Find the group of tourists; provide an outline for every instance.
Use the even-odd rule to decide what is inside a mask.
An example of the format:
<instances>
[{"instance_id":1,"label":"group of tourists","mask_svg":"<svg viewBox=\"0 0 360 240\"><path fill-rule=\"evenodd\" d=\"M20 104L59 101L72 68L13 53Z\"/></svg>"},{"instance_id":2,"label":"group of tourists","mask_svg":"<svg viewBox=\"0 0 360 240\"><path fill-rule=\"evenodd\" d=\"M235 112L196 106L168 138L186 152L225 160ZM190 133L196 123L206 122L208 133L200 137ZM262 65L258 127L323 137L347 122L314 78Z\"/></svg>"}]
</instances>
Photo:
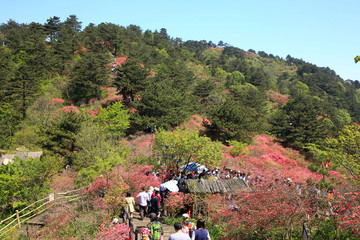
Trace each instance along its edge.
<instances>
[{"instance_id":1,"label":"group of tourists","mask_svg":"<svg viewBox=\"0 0 360 240\"><path fill-rule=\"evenodd\" d=\"M174 225L174 229L175 233L171 234L168 240L209 240L211 239L208 231L205 227L205 221L201 219L198 220L196 225L189 221L189 214L182 214L183 223L177 222ZM153 213L149 214L150 220L146 227L141 229L142 240L163 240L163 233L164 233L162 225L159 221L157 216Z\"/></svg>"},{"instance_id":2,"label":"group of tourists","mask_svg":"<svg viewBox=\"0 0 360 240\"><path fill-rule=\"evenodd\" d=\"M124 223L129 223L130 227L135 231L136 227L133 223L134 213L136 210L136 200L138 200L138 207L140 214L140 219L143 220L148 216L150 220L146 227L141 229L142 239L158 240L163 239L163 227L159 220L164 205L164 201L167 197L169 192L170 192L164 184L161 184L160 187L154 187L150 186L147 190L144 186L141 192L134 198L129 191L126 194L125 201L125 205L123 209L123 213L121 215ZM190 221L188 212L182 215L183 223L178 222L174 224L175 233L170 236L169 240L189 239L194 240L205 240L210 239L209 233L205 228L205 220L199 219L196 224ZM172 169L166 176L163 176L166 181L176 180L179 186L186 181L183 180L191 177L181 173L177 175ZM153 173L156 178L160 174Z\"/></svg>"},{"instance_id":3,"label":"group of tourists","mask_svg":"<svg viewBox=\"0 0 360 240\"><path fill-rule=\"evenodd\" d=\"M211 179L241 179L248 183L252 180L250 172L246 173L239 170L237 171L224 167L223 170L218 170L220 169L216 167L213 169L204 169L201 171L190 171L186 174L183 172L178 173L180 174L175 174L173 170L170 170L169 174L166 176L165 180L177 180L180 184L183 180L190 179L200 179L204 178ZM261 176L257 176L258 179Z\"/></svg>"}]
</instances>

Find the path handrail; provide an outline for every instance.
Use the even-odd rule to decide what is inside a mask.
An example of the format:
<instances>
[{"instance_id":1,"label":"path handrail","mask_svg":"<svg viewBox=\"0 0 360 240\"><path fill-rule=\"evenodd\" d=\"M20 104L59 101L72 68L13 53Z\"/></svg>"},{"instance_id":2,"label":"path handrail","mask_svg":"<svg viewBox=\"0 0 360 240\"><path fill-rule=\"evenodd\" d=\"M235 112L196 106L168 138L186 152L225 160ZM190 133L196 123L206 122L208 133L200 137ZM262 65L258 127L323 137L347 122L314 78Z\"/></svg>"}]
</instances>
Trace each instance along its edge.
<instances>
[{"instance_id":1,"label":"path handrail","mask_svg":"<svg viewBox=\"0 0 360 240\"><path fill-rule=\"evenodd\" d=\"M16 213L10 216L5 219L0 221L0 224L7 223L5 222L10 221L7 225L0 229L0 237L11 230L17 227L21 228L21 225L30 219L42 213L56 204L62 204L67 202L71 202L82 198L83 196L79 193L73 193L79 191L84 188L80 188L65 192L57 193L51 193L46 197L42 199L35 201L19 211L16 209ZM21 213L38 203L43 202L41 201L45 202L39 206L20 216L20 212ZM72 193L71 195L67 196L65 195ZM18 222L15 224L14 226L14 222ZM28 217L26 216L31 215ZM13 219L12 221L9 220Z\"/></svg>"}]
</instances>

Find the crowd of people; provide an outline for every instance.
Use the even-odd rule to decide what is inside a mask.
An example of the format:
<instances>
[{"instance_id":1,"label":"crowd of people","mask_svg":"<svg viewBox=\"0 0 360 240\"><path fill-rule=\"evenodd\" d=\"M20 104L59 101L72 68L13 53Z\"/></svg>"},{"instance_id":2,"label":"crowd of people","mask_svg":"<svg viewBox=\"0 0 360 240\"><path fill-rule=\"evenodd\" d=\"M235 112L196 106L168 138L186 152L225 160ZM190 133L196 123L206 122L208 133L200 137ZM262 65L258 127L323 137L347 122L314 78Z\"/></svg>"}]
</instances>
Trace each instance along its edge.
<instances>
[{"instance_id":1,"label":"crowd of people","mask_svg":"<svg viewBox=\"0 0 360 240\"><path fill-rule=\"evenodd\" d=\"M239 170L236 171L225 167L221 170L216 167L212 169L204 169L200 171L196 169L196 171L188 171L186 174L184 171L177 174L172 170L171 169L169 173L165 178L166 181L175 180L177 180L179 186L187 179L200 179L204 178L209 179L241 179L245 181L246 183L250 183L252 179L252 177L250 172L246 173ZM263 179L263 177L257 176L254 180L257 182L261 182Z\"/></svg>"},{"instance_id":2,"label":"crowd of people","mask_svg":"<svg viewBox=\"0 0 360 240\"><path fill-rule=\"evenodd\" d=\"M197 220L197 225L189 221L189 214L183 214L182 217L183 221L174 223L174 229L175 233L171 234L168 240L211 240L210 235L208 231L205 227L205 221L202 219ZM155 213L152 213L148 216L150 217L150 221L145 228L142 228L141 231L142 240L163 240L163 227Z\"/></svg>"},{"instance_id":3,"label":"crowd of people","mask_svg":"<svg viewBox=\"0 0 360 240\"><path fill-rule=\"evenodd\" d=\"M174 170L170 170L167 174L163 176L164 182L158 187L150 186L147 190L144 186L141 191L134 199L128 191L125 200L126 205L123 210L123 222L129 222L132 229L136 229L132 221L134 215L136 203L135 198L137 199L140 217L143 221L145 217L149 217L150 221L145 228L141 228L142 239L158 240L162 239L163 233L163 227L159 220L166 199L170 191L165 183L171 181L176 183L180 191L186 192L186 179L199 179L203 178L212 179L241 179L249 186L253 186L259 184L266 184L270 190L278 187L282 185L293 186L291 177L283 180L277 179L269 184L265 180L263 176L256 176L253 180L251 174L224 168L220 172L219 168L209 169L204 169L201 171L193 171L176 173ZM183 223L178 222L174 224L175 233L170 236L169 240L187 239L196 240L205 240L210 239L209 233L205 228L205 220L199 219L196 224L191 222L190 223L189 212L182 215ZM301 190L313 193L315 197L313 198L318 198L320 194L319 187L311 182L307 182L307 187L304 188L300 183L295 183L295 188L299 191L299 195L306 193ZM230 207L232 211L237 211L237 207L236 203L232 201L230 194L228 197ZM153 172L147 172L155 177L159 177L159 173ZM328 191L328 198L331 199L332 191ZM316 200L313 205L316 209Z\"/></svg>"},{"instance_id":4,"label":"crowd of people","mask_svg":"<svg viewBox=\"0 0 360 240\"><path fill-rule=\"evenodd\" d=\"M218 173L218 168L213 171L192 172L187 174L183 172L176 175L174 170L170 170L166 176L164 176L164 182L160 187L154 187L150 186L147 190L144 186L141 192L135 197L132 196L130 192L126 193L125 201L125 205L123 209L123 213L119 215L123 218L123 223L128 223L133 230L137 229L133 222L134 214L136 210L136 202L138 202L138 207L140 214L140 220L144 220L146 217L150 217L150 221L145 228L141 228L142 239L158 240L163 239L163 227L159 220L164 205L164 201L167 197L170 191L165 185L165 182L172 181L176 181L180 191L185 183L185 179L193 179L206 177L223 178ZM188 212L182 215L183 222L178 222L174 224L175 233L170 236L169 240L189 239L194 240L205 240L210 239L209 233L205 228L205 224L204 220L200 219L196 223L190 222L190 218ZM159 177L159 173L152 173L150 172L146 174L154 174L155 177ZM236 175L240 178L242 177L241 173Z\"/></svg>"}]
</instances>

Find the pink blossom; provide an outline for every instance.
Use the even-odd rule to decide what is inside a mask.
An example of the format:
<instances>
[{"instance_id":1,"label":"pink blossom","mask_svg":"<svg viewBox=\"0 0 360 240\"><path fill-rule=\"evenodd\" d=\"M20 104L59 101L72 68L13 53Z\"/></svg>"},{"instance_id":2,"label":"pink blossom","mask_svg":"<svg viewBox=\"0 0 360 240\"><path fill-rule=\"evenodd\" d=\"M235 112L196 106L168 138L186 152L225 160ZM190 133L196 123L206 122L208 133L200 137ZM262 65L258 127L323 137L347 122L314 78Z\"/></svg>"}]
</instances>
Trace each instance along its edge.
<instances>
[{"instance_id":1,"label":"pink blossom","mask_svg":"<svg viewBox=\"0 0 360 240\"><path fill-rule=\"evenodd\" d=\"M51 99L50 103L54 105L58 103L64 103L64 100L59 98L55 98Z\"/></svg>"},{"instance_id":2,"label":"pink blossom","mask_svg":"<svg viewBox=\"0 0 360 240\"><path fill-rule=\"evenodd\" d=\"M66 112L71 112L80 113L80 111L76 108L78 107L72 106L66 106L62 108L61 111Z\"/></svg>"}]
</instances>

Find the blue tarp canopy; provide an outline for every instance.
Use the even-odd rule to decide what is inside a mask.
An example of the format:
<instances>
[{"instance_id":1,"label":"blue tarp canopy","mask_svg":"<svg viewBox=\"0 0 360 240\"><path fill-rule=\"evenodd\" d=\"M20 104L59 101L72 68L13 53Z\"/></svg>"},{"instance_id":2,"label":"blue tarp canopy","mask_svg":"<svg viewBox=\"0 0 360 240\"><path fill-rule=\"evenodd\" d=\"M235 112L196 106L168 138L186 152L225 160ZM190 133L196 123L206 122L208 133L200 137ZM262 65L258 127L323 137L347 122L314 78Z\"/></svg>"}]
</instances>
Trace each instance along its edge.
<instances>
[{"instance_id":1,"label":"blue tarp canopy","mask_svg":"<svg viewBox=\"0 0 360 240\"><path fill-rule=\"evenodd\" d=\"M201 165L197 163L188 163L190 164L186 167L187 166L185 165L181 166L180 169L181 171L186 170L184 171L200 172L202 172L205 168L205 171L209 170L203 165ZM185 170L185 167L187 168Z\"/></svg>"}]
</instances>

